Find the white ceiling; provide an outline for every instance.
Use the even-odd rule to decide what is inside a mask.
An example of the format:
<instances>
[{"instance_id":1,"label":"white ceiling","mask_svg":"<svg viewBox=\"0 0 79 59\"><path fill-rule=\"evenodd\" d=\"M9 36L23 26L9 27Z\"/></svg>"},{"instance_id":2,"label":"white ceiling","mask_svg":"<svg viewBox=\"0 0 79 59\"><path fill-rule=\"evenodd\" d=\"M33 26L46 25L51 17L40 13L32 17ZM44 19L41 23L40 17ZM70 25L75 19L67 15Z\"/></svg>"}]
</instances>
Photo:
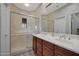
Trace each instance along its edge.
<instances>
[{"instance_id":1,"label":"white ceiling","mask_svg":"<svg viewBox=\"0 0 79 59\"><path fill-rule=\"evenodd\" d=\"M53 4L48 7L49 8L45 8L46 6L47 4L48 6L48 3L44 4L46 3L42 4L43 5L43 9L42 14L45 15L49 14L50 13L54 12L59 9L63 7L64 6L68 5L68 3L51 3Z\"/></svg>"},{"instance_id":2,"label":"white ceiling","mask_svg":"<svg viewBox=\"0 0 79 59\"><path fill-rule=\"evenodd\" d=\"M41 13L42 15L46 15L57 10L62 7L68 4L69 3L52 3L52 5L50 5L50 6L46 8L46 6L50 3L29 3L30 6L28 7L25 6L24 3L15 3L15 5L19 8L24 9L22 10L26 10L30 12L38 9L36 8L39 8L40 4L42 6Z\"/></svg>"},{"instance_id":3,"label":"white ceiling","mask_svg":"<svg viewBox=\"0 0 79 59\"><path fill-rule=\"evenodd\" d=\"M32 11L36 10L39 6L41 3L29 3L29 7L27 7L23 4L25 3L15 3L15 5L19 8L24 9L22 10Z\"/></svg>"}]
</instances>

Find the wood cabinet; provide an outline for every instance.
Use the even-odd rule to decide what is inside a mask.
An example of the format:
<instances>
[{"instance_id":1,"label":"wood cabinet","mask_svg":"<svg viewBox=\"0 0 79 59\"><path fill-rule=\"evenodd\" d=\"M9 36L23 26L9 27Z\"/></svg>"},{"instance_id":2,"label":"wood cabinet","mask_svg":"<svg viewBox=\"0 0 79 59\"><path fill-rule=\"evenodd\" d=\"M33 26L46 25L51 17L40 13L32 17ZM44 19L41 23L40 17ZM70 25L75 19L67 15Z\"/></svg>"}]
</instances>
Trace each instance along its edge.
<instances>
[{"instance_id":1,"label":"wood cabinet","mask_svg":"<svg viewBox=\"0 0 79 59\"><path fill-rule=\"evenodd\" d=\"M37 54L37 37L33 36L33 51L36 56Z\"/></svg>"},{"instance_id":2,"label":"wood cabinet","mask_svg":"<svg viewBox=\"0 0 79 59\"><path fill-rule=\"evenodd\" d=\"M46 41L43 41L43 56L54 56L54 45Z\"/></svg>"},{"instance_id":3,"label":"wood cabinet","mask_svg":"<svg viewBox=\"0 0 79 59\"><path fill-rule=\"evenodd\" d=\"M79 54L78 54L66 49L55 45L55 55L58 56L78 56Z\"/></svg>"},{"instance_id":4,"label":"wood cabinet","mask_svg":"<svg viewBox=\"0 0 79 59\"><path fill-rule=\"evenodd\" d=\"M51 43L42 39L35 37L33 37L33 50L35 55L42 56L79 56L79 54L76 53L66 49L57 45Z\"/></svg>"},{"instance_id":5,"label":"wood cabinet","mask_svg":"<svg viewBox=\"0 0 79 59\"><path fill-rule=\"evenodd\" d=\"M38 56L42 56L43 54L43 40L39 38L37 38L37 54Z\"/></svg>"}]
</instances>

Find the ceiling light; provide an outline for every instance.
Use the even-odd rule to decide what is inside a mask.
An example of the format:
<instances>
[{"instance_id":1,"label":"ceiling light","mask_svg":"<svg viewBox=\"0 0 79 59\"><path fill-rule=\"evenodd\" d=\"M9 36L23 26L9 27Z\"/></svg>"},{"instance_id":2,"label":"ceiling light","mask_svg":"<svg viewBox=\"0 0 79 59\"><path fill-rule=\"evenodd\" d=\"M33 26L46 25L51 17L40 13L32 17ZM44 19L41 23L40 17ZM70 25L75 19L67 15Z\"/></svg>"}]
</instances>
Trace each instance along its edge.
<instances>
[{"instance_id":1,"label":"ceiling light","mask_svg":"<svg viewBox=\"0 0 79 59\"><path fill-rule=\"evenodd\" d=\"M24 4L24 5L28 7L30 5L28 3Z\"/></svg>"}]
</instances>

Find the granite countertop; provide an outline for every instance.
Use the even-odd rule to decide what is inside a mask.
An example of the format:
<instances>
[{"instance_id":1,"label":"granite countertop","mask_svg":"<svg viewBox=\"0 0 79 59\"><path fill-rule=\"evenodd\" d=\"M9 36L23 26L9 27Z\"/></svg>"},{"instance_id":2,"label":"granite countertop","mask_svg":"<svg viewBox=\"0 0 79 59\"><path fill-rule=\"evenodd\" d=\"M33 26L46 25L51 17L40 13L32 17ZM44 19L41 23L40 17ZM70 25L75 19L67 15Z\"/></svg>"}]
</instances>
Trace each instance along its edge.
<instances>
[{"instance_id":1,"label":"granite countertop","mask_svg":"<svg viewBox=\"0 0 79 59\"><path fill-rule=\"evenodd\" d=\"M39 34L34 34L32 35L42 39L54 44L69 50L79 54L79 43L78 45L79 41L79 37L78 39L74 38L70 38L70 40L67 39L69 38L65 38L64 40L63 36L61 39L59 35L58 36L56 32L56 35L52 35L48 33L41 33ZM60 33L60 35L61 35L61 34Z\"/></svg>"}]
</instances>

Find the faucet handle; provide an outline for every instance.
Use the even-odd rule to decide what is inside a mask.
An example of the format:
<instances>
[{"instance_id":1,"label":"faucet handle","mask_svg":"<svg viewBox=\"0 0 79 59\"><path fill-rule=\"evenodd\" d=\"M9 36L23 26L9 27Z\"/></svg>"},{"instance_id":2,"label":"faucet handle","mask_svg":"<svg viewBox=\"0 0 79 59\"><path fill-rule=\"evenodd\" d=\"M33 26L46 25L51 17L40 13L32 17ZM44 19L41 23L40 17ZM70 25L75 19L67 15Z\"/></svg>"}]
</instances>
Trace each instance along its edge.
<instances>
[{"instance_id":1,"label":"faucet handle","mask_svg":"<svg viewBox=\"0 0 79 59\"><path fill-rule=\"evenodd\" d=\"M70 40L70 36L69 35L68 40Z\"/></svg>"}]
</instances>

